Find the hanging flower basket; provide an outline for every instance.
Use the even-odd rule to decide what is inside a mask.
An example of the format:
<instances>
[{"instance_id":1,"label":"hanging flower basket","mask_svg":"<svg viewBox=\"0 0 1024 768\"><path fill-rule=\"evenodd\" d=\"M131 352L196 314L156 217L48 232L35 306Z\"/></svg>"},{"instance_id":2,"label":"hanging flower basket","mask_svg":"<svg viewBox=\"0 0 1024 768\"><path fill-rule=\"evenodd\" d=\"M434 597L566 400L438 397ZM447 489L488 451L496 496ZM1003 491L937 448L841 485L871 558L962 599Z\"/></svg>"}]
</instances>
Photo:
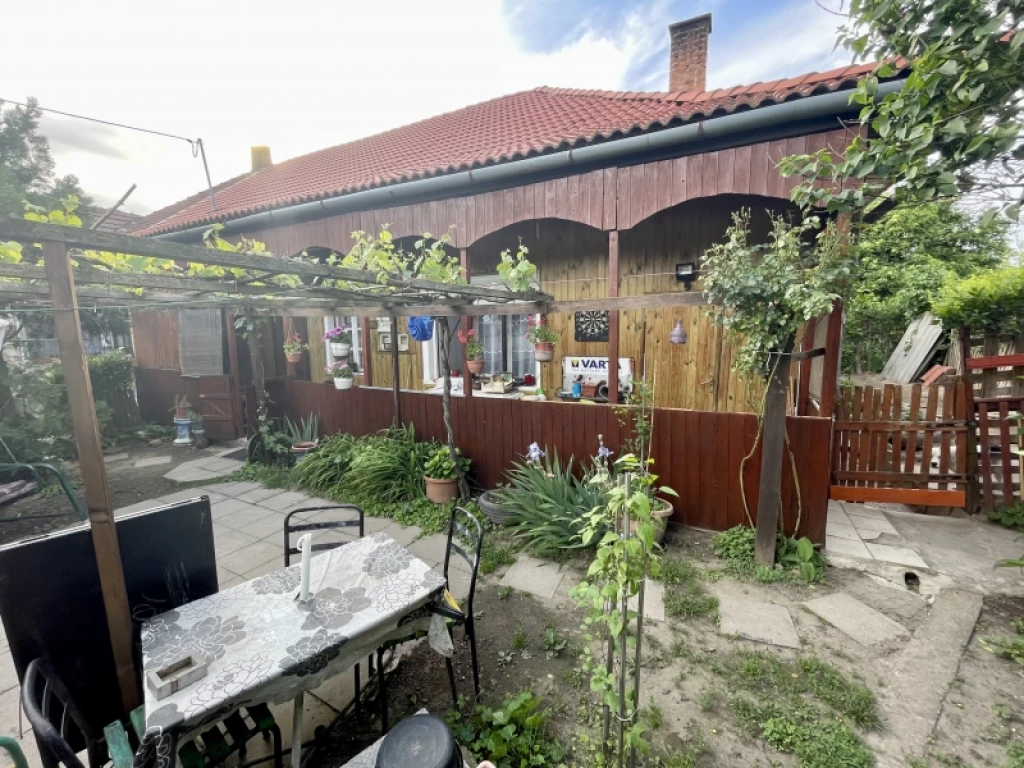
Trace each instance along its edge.
<instances>
[{"instance_id":1,"label":"hanging flower basket","mask_svg":"<svg viewBox=\"0 0 1024 768\"><path fill-rule=\"evenodd\" d=\"M288 363L297 363L301 361L303 351L309 347L304 343L298 333L293 332L288 336L283 345L283 350Z\"/></svg>"},{"instance_id":2,"label":"hanging flower basket","mask_svg":"<svg viewBox=\"0 0 1024 768\"><path fill-rule=\"evenodd\" d=\"M344 358L348 356L352 346L348 343L336 342L332 342L330 345L332 355L336 358Z\"/></svg>"},{"instance_id":3,"label":"hanging flower basket","mask_svg":"<svg viewBox=\"0 0 1024 768\"><path fill-rule=\"evenodd\" d=\"M324 334L323 338L330 346L332 355L336 358L344 358L348 356L350 352L352 339L350 326L342 324L328 330Z\"/></svg>"},{"instance_id":4,"label":"hanging flower basket","mask_svg":"<svg viewBox=\"0 0 1024 768\"><path fill-rule=\"evenodd\" d=\"M534 344L534 357L537 362L550 362L554 356L554 343L558 341L560 333L543 322L537 323L531 315L528 321L529 328L526 334L527 340Z\"/></svg>"},{"instance_id":5,"label":"hanging flower basket","mask_svg":"<svg viewBox=\"0 0 1024 768\"><path fill-rule=\"evenodd\" d=\"M554 354L554 344L551 342L539 342L534 345L534 356L536 361L541 362L549 362L553 360Z\"/></svg>"},{"instance_id":6,"label":"hanging flower basket","mask_svg":"<svg viewBox=\"0 0 1024 768\"><path fill-rule=\"evenodd\" d=\"M484 366L484 362L481 358L481 360L467 360L466 363L468 370L473 374L478 374L483 372Z\"/></svg>"},{"instance_id":7,"label":"hanging flower basket","mask_svg":"<svg viewBox=\"0 0 1024 768\"><path fill-rule=\"evenodd\" d=\"M333 377L335 388L339 390L347 390L352 388L355 372L355 368L348 363L340 361L335 361L325 369L326 373Z\"/></svg>"},{"instance_id":8,"label":"hanging flower basket","mask_svg":"<svg viewBox=\"0 0 1024 768\"><path fill-rule=\"evenodd\" d=\"M300 351L286 354L286 361L293 364L301 362L302 356L302 352Z\"/></svg>"}]
</instances>

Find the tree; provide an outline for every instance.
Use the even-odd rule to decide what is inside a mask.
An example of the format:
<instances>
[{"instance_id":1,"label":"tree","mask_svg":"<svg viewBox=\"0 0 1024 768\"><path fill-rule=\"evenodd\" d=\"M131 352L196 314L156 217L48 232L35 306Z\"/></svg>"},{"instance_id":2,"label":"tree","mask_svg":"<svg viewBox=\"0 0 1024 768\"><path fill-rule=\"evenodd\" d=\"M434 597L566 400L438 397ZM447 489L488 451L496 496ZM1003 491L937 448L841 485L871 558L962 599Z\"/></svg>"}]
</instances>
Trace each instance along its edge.
<instances>
[{"instance_id":1,"label":"tree","mask_svg":"<svg viewBox=\"0 0 1024 768\"><path fill-rule=\"evenodd\" d=\"M857 56L878 62L874 72L860 81L851 99L863 105L859 120L874 133L869 140L856 136L841 159L833 159L828 152L785 158L782 172L803 174L808 179L794 190L792 199L804 205L825 205L830 210L869 209L882 200L926 202L968 194L987 196L998 205L987 216L1002 208L1008 217L1017 221L1024 190L1024 146L1020 141L1024 90L1024 0L850 0L848 22L840 29L839 44L849 47ZM875 102L880 80L895 75L899 65L909 62L910 72L902 89ZM848 182L841 185L813 185L819 180Z\"/></svg>"},{"instance_id":2,"label":"tree","mask_svg":"<svg viewBox=\"0 0 1024 768\"><path fill-rule=\"evenodd\" d=\"M84 193L76 176L70 175L54 179L55 164L50 151L49 141L39 130L39 121L42 114L35 99L29 98L25 107L14 105L5 107L0 100L0 216L21 217L25 200L50 210L58 208L61 200L74 195L84 207L93 203Z\"/></svg>"},{"instance_id":3,"label":"tree","mask_svg":"<svg viewBox=\"0 0 1024 768\"><path fill-rule=\"evenodd\" d=\"M983 221L947 202L899 206L875 221L862 227L858 244L859 258L854 289L847 305L845 367L856 372L876 370L887 359L910 322L931 309L937 292L950 279L963 278L1001 264L1008 254L1006 238L1007 223L1004 219Z\"/></svg>"}]
</instances>

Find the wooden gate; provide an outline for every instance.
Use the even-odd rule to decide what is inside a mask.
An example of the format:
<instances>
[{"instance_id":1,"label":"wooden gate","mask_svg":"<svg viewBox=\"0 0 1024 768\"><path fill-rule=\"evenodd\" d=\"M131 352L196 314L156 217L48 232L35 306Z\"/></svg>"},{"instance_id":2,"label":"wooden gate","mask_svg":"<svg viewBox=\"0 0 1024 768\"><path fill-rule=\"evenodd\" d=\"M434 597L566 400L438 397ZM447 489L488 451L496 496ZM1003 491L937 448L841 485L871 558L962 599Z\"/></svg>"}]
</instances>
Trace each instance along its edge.
<instances>
[{"instance_id":1,"label":"wooden gate","mask_svg":"<svg viewBox=\"0 0 1024 768\"><path fill-rule=\"evenodd\" d=\"M838 399L833 433L831 499L859 502L889 502L924 506L965 507L967 494L968 418L967 386L963 379L957 378L945 383L928 386L914 384L908 388L897 385L845 388Z\"/></svg>"},{"instance_id":2,"label":"wooden gate","mask_svg":"<svg viewBox=\"0 0 1024 768\"><path fill-rule=\"evenodd\" d=\"M1024 336L1002 336L995 334L976 336L964 331L961 335L960 349L967 377L972 387L972 396L977 426L978 472L980 476L981 507L986 510L1022 501L1021 456L1018 452L1024 450Z\"/></svg>"}]
</instances>

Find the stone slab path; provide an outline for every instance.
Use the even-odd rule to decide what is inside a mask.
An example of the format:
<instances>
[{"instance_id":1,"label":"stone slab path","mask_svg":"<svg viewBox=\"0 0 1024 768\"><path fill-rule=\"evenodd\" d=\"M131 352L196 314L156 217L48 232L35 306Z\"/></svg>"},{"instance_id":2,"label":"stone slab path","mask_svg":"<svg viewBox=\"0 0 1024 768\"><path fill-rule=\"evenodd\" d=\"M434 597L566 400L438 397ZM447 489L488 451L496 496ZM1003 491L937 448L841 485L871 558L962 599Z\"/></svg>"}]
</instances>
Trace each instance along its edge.
<instances>
[{"instance_id":1,"label":"stone slab path","mask_svg":"<svg viewBox=\"0 0 1024 768\"><path fill-rule=\"evenodd\" d=\"M164 475L166 479L178 482L198 482L215 481L219 478L225 477L235 472L243 466L245 461L221 457L206 457L183 462Z\"/></svg>"},{"instance_id":2,"label":"stone slab path","mask_svg":"<svg viewBox=\"0 0 1024 768\"><path fill-rule=\"evenodd\" d=\"M874 560L882 564L924 569L929 567L926 562L899 533L886 516L884 511L870 505L845 502L829 501L828 505L825 553L867 560Z\"/></svg>"},{"instance_id":3,"label":"stone slab path","mask_svg":"<svg viewBox=\"0 0 1024 768\"><path fill-rule=\"evenodd\" d=\"M562 580L564 573L559 564L546 561L527 556L519 556L516 562L510 567L501 580L500 585L511 587L518 591L526 592L548 600L553 598Z\"/></svg>"},{"instance_id":4,"label":"stone slab path","mask_svg":"<svg viewBox=\"0 0 1024 768\"><path fill-rule=\"evenodd\" d=\"M831 595L805 602L803 606L853 639L866 646L872 646L909 635L908 631L899 623L843 592L838 592Z\"/></svg>"},{"instance_id":5,"label":"stone slab path","mask_svg":"<svg viewBox=\"0 0 1024 768\"><path fill-rule=\"evenodd\" d=\"M721 596L719 607L720 633L772 645L799 649L801 644L790 614L786 607L754 600L731 596Z\"/></svg>"}]
</instances>

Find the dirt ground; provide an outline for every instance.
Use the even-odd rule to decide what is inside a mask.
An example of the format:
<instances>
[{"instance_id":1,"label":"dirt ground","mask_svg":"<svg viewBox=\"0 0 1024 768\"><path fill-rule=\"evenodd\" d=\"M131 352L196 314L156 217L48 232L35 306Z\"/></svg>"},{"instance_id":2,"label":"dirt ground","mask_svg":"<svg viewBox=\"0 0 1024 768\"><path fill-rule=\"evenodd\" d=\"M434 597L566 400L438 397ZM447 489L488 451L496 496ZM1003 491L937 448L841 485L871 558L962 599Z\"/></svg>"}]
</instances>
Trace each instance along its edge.
<instances>
[{"instance_id":1,"label":"dirt ground","mask_svg":"<svg viewBox=\"0 0 1024 768\"><path fill-rule=\"evenodd\" d=\"M108 457L127 454L127 458L110 461L106 464L113 507L115 509L171 493L187 486L166 479L162 476L178 464L207 455L212 456L228 447L221 443L202 450L191 447L176 447L168 437L155 444L146 443L119 447L108 452ZM57 483L46 486L42 493L19 500L0 508L0 545L75 525L78 520L70 503ZM58 466L65 474L78 495L82 499L82 484L77 462L64 462ZM159 456L171 456L172 463L134 469L133 463L139 460Z\"/></svg>"},{"instance_id":2,"label":"dirt ground","mask_svg":"<svg viewBox=\"0 0 1024 768\"><path fill-rule=\"evenodd\" d=\"M703 584L708 593L721 597L731 595L787 605L801 640L801 649L778 648L720 634L713 617L697 617L645 624L641 704L655 715L648 735L652 753L640 764L709 768L713 766L804 766L797 756L775 750L739 717L737 700L745 698L784 709L803 699L822 713L824 725L840 717L821 704L830 696L850 698L862 682L879 700L885 688L890 663L903 646L900 640L867 648L803 608L800 603L841 589L856 594L879 589L897 590L863 573L830 568L824 585L763 584L727 576ZM476 595L478 645L484 703L492 705L526 688L543 695L553 728L563 743L573 745L571 764L593 763L579 736L600 734L600 709L589 693L589 679L579 670L582 614L568 599L565 583L579 580L575 569L551 602L500 588L490 576ZM930 761L907 764L913 768L1005 766L1006 742L1024 737L1024 668L983 650L981 637L1010 634L1010 619L1024 615L1024 600L997 599L988 601L938 720ZM439 714L450 710L452 702L443 660L423 643L405 656L388 682L391 723L424 708ZM804 692L801 699L775 686L747 687L743 676L751 660L776 659L797 678L800 661L816 658L836 669L844 682L818 702ZM376 726L367 718L358 728L347 718L332 725L330 747L315 765L338 765L377 738ZM722 564L709 555L709 534L696 531L676 533L667 557L684 557L711 570ZM894 604L902 611L888 613L912 632L929 619L929 599L897 593ZM468 647L458 631L456 666L460 695L472 692L472 678ZM883 720L877 728L850 727L866 748L869 731L885 745L888 725ZM549 627L568 644L555 656L546 653L542 638ZM900 754L902 745L890 744L892 754Z\"/></svg>"}]
</instances>

